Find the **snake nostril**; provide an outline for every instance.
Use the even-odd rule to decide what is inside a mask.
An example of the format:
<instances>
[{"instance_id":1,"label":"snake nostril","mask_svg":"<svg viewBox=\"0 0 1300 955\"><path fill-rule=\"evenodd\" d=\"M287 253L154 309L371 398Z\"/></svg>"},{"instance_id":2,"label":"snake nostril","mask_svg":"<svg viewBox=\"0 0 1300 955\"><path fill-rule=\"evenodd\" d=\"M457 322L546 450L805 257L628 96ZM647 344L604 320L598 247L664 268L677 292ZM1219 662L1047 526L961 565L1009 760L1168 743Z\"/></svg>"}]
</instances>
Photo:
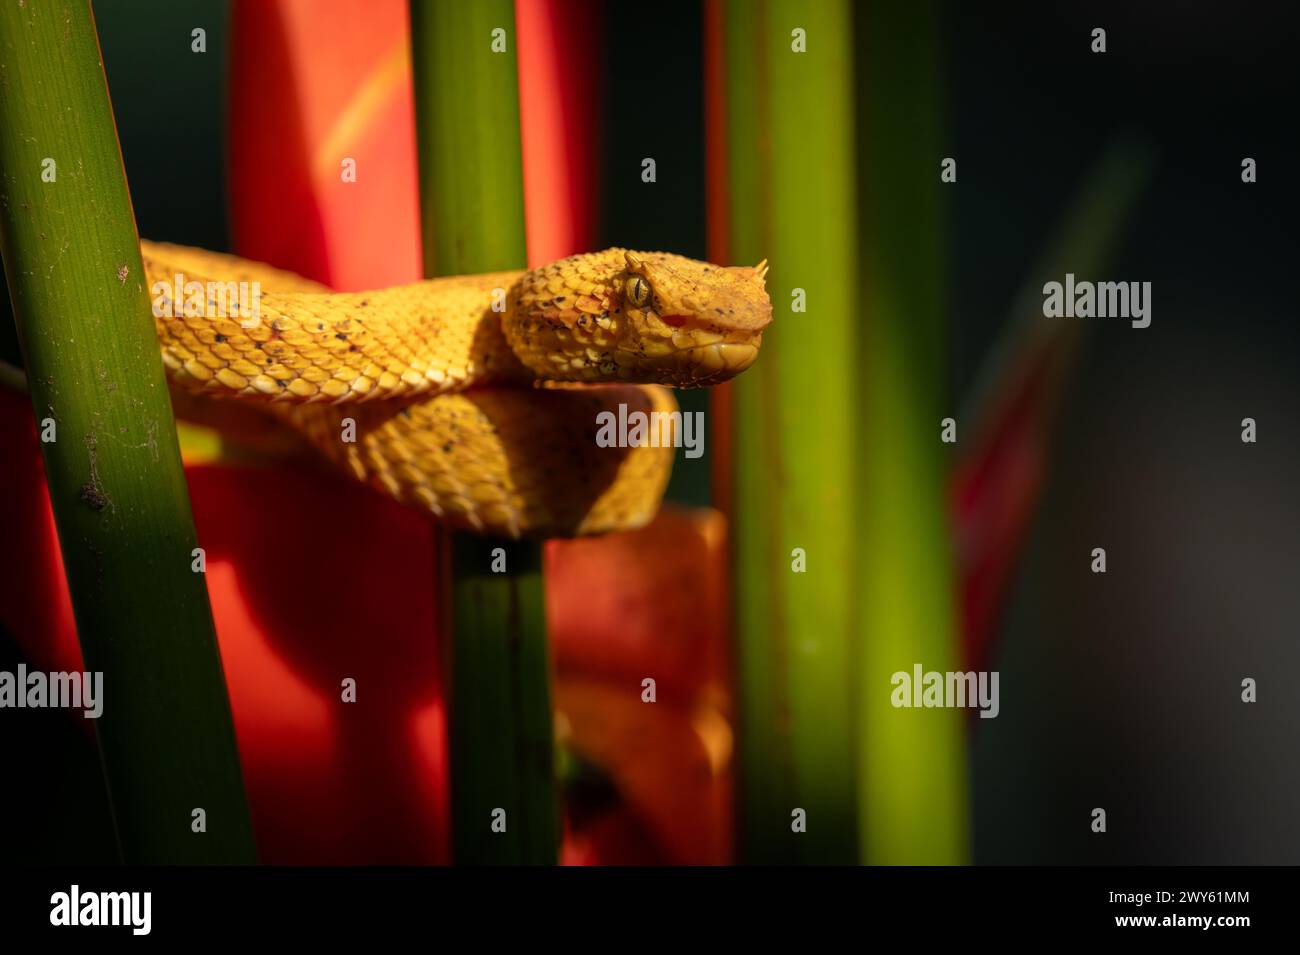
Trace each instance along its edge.
<instances>
[{"instance_id":1,"label":"snake nostril","mask_svg":"<svg viewBox=\"0 0 1300 955\"><path fill-rule=\"evenodd\" d=\"M680 315L665 315L660 318L665 324L675 328L681 328L688 322L688 316Z\"/></svg>"}]
</instances>

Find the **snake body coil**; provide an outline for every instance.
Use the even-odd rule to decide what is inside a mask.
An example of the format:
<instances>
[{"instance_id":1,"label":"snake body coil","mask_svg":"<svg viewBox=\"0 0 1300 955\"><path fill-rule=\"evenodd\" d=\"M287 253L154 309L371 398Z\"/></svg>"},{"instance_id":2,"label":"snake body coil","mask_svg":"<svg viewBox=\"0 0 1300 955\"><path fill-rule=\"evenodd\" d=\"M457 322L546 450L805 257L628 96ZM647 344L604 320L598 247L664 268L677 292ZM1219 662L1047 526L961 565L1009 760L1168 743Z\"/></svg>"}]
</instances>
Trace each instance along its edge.
<instances>
[{"instance_id":1,"label":"snake body coil","mask_svg":"<svg viewBox=\"0 0 1300 955\"><path fill-rule=\"evenodd\" d=\"M643 526L656 511L671 468L672 446L600 447L595 439L602 411L672 415L677 405L665 385L692 387L722 382L753 364L771 314L764 268L724 268L664 253L637 253L616 249L568 258L537 269L431 280L377 291L336 293L299 276L246 260L179 246L144 242L142 249L165 366L173 384L190 392L260 402L356 477L457 527L512 537L590 534ZM239 303L239 282L258 290L253 303Z\"/></svg>"}]
</instances>

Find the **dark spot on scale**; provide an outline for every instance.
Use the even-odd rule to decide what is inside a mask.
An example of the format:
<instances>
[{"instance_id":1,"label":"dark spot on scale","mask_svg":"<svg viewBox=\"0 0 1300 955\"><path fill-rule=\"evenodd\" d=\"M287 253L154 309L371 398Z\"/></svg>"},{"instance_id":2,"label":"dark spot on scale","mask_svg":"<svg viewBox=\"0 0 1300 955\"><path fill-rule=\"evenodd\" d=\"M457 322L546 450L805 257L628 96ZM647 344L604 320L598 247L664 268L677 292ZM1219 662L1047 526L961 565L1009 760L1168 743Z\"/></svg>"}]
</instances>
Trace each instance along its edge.
<instances>
[{"instance_id":1,"label":"dark spot on scale","mask_svg":"<svg viewBox=\"0 0 1300 955\"><path fill-rule=\"evenodd\" d=\"M723 309L719 307L717 307L714 309L717 314L724 314Z\"/></svg>"},{"instance_id":2,"label":"dark spot on scale","mask_svg":"<svg viewBox=\"0 0 1300 955\"><path fill-rule=\"evenodd\" d=\"M361 302L360 300L358 307L363 308L367 306L368 304L368 300L362 300Z\"/></svg>"},{"instance_id":3,"label":"dark spot on scale","mask_svg":"<svg viewBox=\"0 0 1300 955\"><path fill-rule=\"evenodd\" d=\"M348 333L340 332L335 333L335 338L339 340L346 341L348 337L347 334Z\"/></svg>"},{"instance_id":4,"label":"dark spot on scale","mask_svg":"<svg viewBox=\"0 0 1300 955\"><path fill-rule=\"evenodd\" d=\"M359 351L359 347L355 344L351 344L348 349L349 352L354 352Z\"/></svg>"},{"instance_id":5,"label":"dark spot on scale","mask_svg":"<svg viewBox=\"0 0 1300 955\"><path fill-rule=\"evenodd\" d=\"M326 328L325 327L324 323L318 323L317 329L318 331L322 331Z\"/></svg>"},{"instance_id":6,"label":"dark spot on scale","mask_svg":"<svg viewBox=\"0 0 1300 955\"><path fill-rule=\"evenodd\" d=\"M403 407L398 413L402 416L409 419L411 416L411 412L409 407Z\"/></svg>"},{"instance_id":7,"label":"dark spot on scale","mask_svg":"<svg viewBox=\"0 0 1300 955\"><path fill-rule=\"evenodd\" d=\"M275 379L280 388L287 388L289 381L281 379Z\"/></svg>"},{"instance_id":8,"label":"dark spot on scale","mask_svg":"<svg viewBox=\"0 0 1300 955\"><path fill-rule=\"evenodd\" d=\"M442 447L443 453L449 453L454 446L454 442L448 441Z\"/></svg>"},{"instance_id":9,"label":"dark spot on scale","mask_svg":"<svg viewBox=\"0 0 1300 955\"><path fill-rule=\"evenodd\" d=\"M222 334L218 333L214 337L214 341L217 343L223 343L227 341L227 337Z\"/></svg>"}]
</instances>

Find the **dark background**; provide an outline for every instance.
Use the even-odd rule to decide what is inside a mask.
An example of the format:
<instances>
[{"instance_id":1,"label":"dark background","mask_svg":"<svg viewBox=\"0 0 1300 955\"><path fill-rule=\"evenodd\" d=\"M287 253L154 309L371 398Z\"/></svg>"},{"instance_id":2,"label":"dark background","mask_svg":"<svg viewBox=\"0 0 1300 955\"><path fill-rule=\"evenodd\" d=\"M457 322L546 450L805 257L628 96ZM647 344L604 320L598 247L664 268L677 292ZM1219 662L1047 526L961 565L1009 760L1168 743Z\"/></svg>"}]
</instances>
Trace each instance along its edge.
<instances>
[{"instance_id":1,"label":"dark background","mask_svg":"<svg viewBox=\"0 0 1300 955\"><path fill-rule=\"evenodd\" d=\"M1300 863L1300 699L1293 688L1300 675L1300 361L1296 302L1297 16L1291 4L992 4L952 3L940 7L947 92L948 155L958 158L959 183L947 187L952 398L969 390L1019 291L1053 278L1031 273L1089 171L1117 136L1142 141L1153 150L1155 168L1101 277L1154 283L1151 328L1094 320L1054 441L1050 473L991 664L1001 672L1002 715L974 726L972 772L974 859L986 863ZM140 232L147 237L222 249L228 247L222 158L225 3L101 0L94 5ZM700 4L609 5L605 117L636 101L654 115L660 189L638 189L642 143L615 134L605 140L601 242L705 256ZM0 857L16 861L111 861L107 806L91 739L59 712L7 710L0 718L0 746L13 772L0 797L6 835ZM678 464L670 495L689 504L708 501L707 457ZM189 54L189 30L207 28L209 56ZM1107 548L1108 574L1091 574L1088 555L1096 545ZM0 669L13 669L21 657L0 634ZM1258 444L1240 443L1240 419L1258 420ZM1258 680L1259 703L1240 703L1240 680ZM1094 26L1107 29L1108 53L1088 52ZM1257 159L1259 183L1241 184L1240 161ZM1088 829L1093 807L1107 809L1107 835Z\"/></svg>"},{"instance_id":2,"label":"dark background","mask_svg":"<svg viewBox=\"0 0 1300 955\"><path fill-rule=\"evenodd\" d=\"M1155 149L1155 171L1102 277L1153 282L1153 321L1147 330L1096 319L1055 440L1050 477L992 665L1001 671L1002 715L977 727L973 765L975 859L986 863L1300 863L1300 598L1300 345L1296 322L1296 6L1289 4L1088 4L1030 4L996 12L960 4L946 22L952 74L952 130L963 173L952 210L954 383L968 385L986 342L1073 188L1112 136L1141 136ZM1108 29L1108 53L1092 55L1087 42L1094 25ZM1108 833L1095 836L1086 825L1094 806L1107 809ZM1108 574L1092 575L1088 555L1098 545L1107 550ZM1248 155L1258 162L1258 183L1242 184L1239 163ZM1258 420L1258 444L1240 442L1241 418ZM1240 681L1256 678L1260 702L1242 704Z\"/></svg>"}]
</instances>

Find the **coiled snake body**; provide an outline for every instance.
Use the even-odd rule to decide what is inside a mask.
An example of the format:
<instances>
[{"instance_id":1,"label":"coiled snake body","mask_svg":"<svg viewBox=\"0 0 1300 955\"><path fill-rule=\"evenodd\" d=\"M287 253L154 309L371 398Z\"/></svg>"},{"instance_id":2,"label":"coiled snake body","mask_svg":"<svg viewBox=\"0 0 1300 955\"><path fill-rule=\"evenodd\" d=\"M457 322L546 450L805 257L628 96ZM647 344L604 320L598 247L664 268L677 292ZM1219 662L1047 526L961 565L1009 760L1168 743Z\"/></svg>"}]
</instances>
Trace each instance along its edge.
<instances>
[{"instance_id":1,"label":"coiled snake body","mask_svg":"<svg viewBox=\"0 0 1300 955\"><path fill-rule=\"evenodd\" d=\"M165 366L173 385L191 392L258 402L306 436L324 455L360 479L457 527L511 537L589 534L640 527L654 516L668 478L675 449L660 442L632 447L600 447L596 440L600 412L673 414L677 406L666 385L695 388L726 380L753 364L771 314L763 266L724 268L665 253L637 253L617 249L577 256L531 270L437 279L371 292L335 293L299 276L246 260L179 246L142 242L142 250ZM241 282L259 291L252 309L240 307L236 291Z\"/></svg>"}]
</instances>

